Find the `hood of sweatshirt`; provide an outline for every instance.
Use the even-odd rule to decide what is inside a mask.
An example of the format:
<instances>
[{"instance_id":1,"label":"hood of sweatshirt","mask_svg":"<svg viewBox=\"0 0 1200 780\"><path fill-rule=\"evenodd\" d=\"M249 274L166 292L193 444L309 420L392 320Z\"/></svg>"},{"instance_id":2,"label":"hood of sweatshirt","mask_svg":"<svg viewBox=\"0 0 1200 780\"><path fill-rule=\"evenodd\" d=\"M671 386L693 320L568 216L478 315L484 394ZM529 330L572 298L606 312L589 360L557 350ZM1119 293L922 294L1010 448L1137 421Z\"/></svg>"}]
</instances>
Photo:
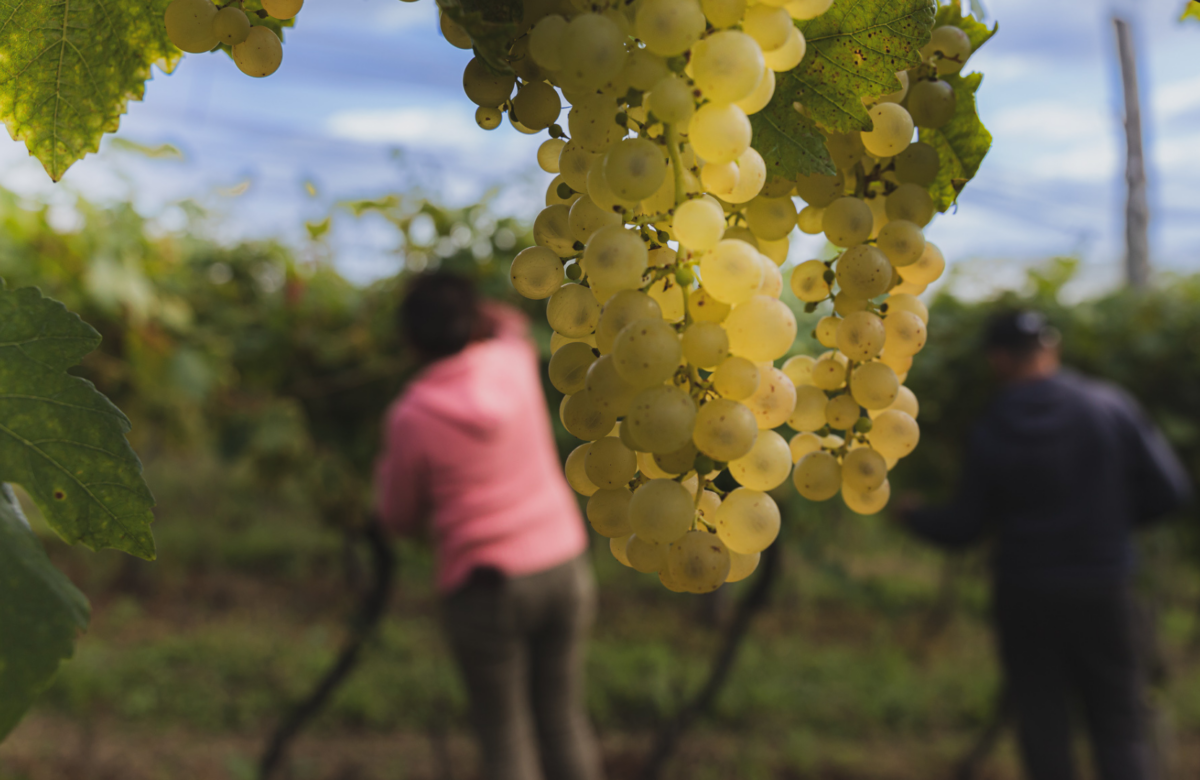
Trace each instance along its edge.
<instances>
[{"instance_id":1,"label":"hood of sweatshirt","mask_svg":"<svg viewBox=\"0 0 1200 780\"><path fill-rule=\"evenodd\" d=\"M514 356L508 353L512 346L496 340L473 343L457 354L438 361L427 367L409 387L409 402L436 417L461 429L473 437L489 438L508 420L520 413L521 391L510 379L516 373L505 369L511 367Z\"/></svg>"},{"instance_id":2,"label":"hood of sweatshirt","mask_svg":"<svg viewBox=\"0 0 1200 780\"><path fill-rule=\"evenodd\" d=\"M998 427L1025 438L1040 438L1057 436L1072 425L1077 411L1078 392L1074 387L1081 379L1071 372L1061 370L1051 377L1010 386L1001 391L993 404L991 418Z\"/></svg>"}]
</instances>

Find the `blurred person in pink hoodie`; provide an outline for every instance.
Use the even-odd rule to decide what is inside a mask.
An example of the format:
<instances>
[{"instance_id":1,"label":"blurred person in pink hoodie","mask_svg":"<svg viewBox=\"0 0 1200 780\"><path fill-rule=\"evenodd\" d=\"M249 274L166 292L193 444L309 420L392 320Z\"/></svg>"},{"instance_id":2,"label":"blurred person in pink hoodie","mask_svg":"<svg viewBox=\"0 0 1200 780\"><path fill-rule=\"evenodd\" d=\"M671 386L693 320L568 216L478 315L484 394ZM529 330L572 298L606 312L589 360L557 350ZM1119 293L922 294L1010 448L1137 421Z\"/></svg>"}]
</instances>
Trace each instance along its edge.
<instances>
[{"instance_id":1,"label":"blurred person in pink hoodie","mask_svg":"<svg viewBox=\"0 0 1200 780\"><path fill-rule=\"evenodd\" d=\"M376 466L377 511L383 526L400 535L429 534L435 549L445 629L468 691L472 719L481 745L485 779L494 780L599 780L602 775L597 744L584 708L583 661L586 638L595 613L595 585L586 559L587 535L574 497L562 475L540 379L537 352L528 337L528 320L517 310L480 299L470 279L445 272L418 275L410 285L400 309L400 327L425 366L386 413L383 448Z\"/></svg>"}]
</instances>

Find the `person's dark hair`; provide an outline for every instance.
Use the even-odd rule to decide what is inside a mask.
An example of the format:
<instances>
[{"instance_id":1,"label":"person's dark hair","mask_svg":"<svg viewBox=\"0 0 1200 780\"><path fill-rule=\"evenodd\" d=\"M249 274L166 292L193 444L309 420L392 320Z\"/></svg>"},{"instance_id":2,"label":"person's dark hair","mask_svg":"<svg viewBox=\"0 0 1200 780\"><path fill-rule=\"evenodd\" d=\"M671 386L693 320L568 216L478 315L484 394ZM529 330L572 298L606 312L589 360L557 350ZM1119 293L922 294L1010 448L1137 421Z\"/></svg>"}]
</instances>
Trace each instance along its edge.
<instances>
[{"instance_id":1,"label":"person's dark hair","mask_svg":"<svg viewBox=\"0 0 1200 780\"><path fill-rule=\"evenodd\" d=\"M1061 339L1058 330L1051 326L1044 315L1039 312L1031 310L1012 310L998 313L991 316L985 328L984 337L984 348L989 351L1004 351L1020 356L1030 355L1041 349L1056 347Z\"/></svg>"},{"instance_id":2,"label":"person's dark hair","mask_svg":"<svg viewBox=\"0 0 1200 780\"><path fill-rule=\"evenodd\" d=\"M456 354L473 341L488 337L490 333L490 326L481 306L482 302L473 282L467 277L447 271L433 271L415 276L409 284L399 310L399 324L408 341L426 359L437 359Z\"/></svg>"}]
</instances>

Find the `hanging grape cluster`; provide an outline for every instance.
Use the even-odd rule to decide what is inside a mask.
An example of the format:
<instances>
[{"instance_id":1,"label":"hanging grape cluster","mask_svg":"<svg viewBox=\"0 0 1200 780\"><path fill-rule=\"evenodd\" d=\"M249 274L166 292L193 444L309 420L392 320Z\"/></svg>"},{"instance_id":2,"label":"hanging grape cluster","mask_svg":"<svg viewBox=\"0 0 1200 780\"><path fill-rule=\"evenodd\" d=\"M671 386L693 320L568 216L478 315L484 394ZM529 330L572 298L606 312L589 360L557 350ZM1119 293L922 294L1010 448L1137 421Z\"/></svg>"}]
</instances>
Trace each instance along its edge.
<instances>
[{"instance_id":1,"label":"hanging grape cluster","mask_svg":"<svg viewBox=\"0 0 1200 780\"><path fill-rule=\"evenodd\" d=\"M889 500L888 471L918 445L917 400L902 382L926 338L927 311L917 296L944 271L944 258L921 233L936 211L928 191L940 164L935 149L912 141L915 127L939 127L954 115L954 92L937 75L959 71L971 45L958 27L936 28L919 66L898 76L903 88L870 104L872 131L825 137L838 172L772 180L752 142L750 115L768 106L779 74L803 60L807 43L793 21L813 18L829 9L831 0L643 0L607 6L526 6L526 17L507 54L513 73L502 74L478 56L468 64L462 82L484 129L499 127L504 117L522 133L551 132L537 153L540 167L555 175L533 229L535 244L514 259L510 279L522 296L546 301L552 335L549 379L565 396L558 413L567 431L584 441L566 460L566 479L587 500L587 518L622 564L659 577L670 590L703 593L748 576L780 530L780 510L768 493L791 478L800 494L818 502L838 495L857 514L877 513ZM840 252L834 260L801 262L791 273L790 288L811 313L831 302L814 335L829 351L776 364L793 348L798 322L780 298L792 229L824 235ZM466 32L443 14L442 31L456 47L472 47ZM725 492L712 482L725 469L741 487ZM562 99L569 103L565 133L559 124ZM786 425L796 432L788 441L775 430Z\"/></svg>"},{"instance_id":2,"label":"hanging grape cluster","mask_svg":"<svg viewBox=\"0 0 1200 780\"><path fill-rule=\"evenodd\" d=\"M247 75L258 78L272 75L281 65L283 53L281 39L270 27L258 24L251 21L269 18L284 21L293 19L301 10L304 0L261 0L262 10L246 13L240 0L236 0L220 5L208 0L172 0L164 15L166 31L171 42L185 53L207 53L222 44L229 47L236 66Z\"/></svg>"}]
</instances>

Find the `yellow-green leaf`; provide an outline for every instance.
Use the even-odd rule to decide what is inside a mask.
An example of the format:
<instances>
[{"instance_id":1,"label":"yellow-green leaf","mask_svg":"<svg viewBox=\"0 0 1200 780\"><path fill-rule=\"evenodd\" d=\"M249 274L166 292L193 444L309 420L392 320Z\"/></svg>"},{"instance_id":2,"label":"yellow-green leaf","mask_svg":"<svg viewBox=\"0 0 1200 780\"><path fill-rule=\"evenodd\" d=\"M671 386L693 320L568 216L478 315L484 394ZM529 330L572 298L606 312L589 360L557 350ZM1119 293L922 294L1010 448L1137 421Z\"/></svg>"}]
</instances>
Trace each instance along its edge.
<instances>
[{"instance_id":1,"label":"yellow-green leaf","mask_svg":"<svg viewBox=\"0 0 1200 780\"><path fill-rule=\"evenodd\" d=\"M826 148L824 138L813 122L788 103L772 101L768 106L750 117L753 133L753 145L763 158L769 178L795 179L799 174L810 175L816 173L833 174L836 170Z\"/></svg>"},{"instance_id":2,"label":"yellow-green leaf","mask_svg":"<svg viewBox=\"0 0 1200 780\"><path fill-rule=\"evenodd\" d=\"M961 0L951 0L947 4L939 7L934 27L953 26L958 27L966 33L971 44L973 53L998 32L998 21L990 30L972 15L964 16L961 5Z\"/></svg>"},{"instance_id":3,"label":"yellow-green leaf","mask_svg":"<svg viewBox=\"0 0 1200 780\"><path fill-rule=\"evenodd\" d=\"M1189 19L1193 19L1200 20L1200 0L1191 0L1186 6L1181 16L1181 21Z\"/></svg>"},{"instance_id":4,"label":"yellow-green leaf","mask_svg":"<svg viewBox=\"0 0 1200 780\"><path fill-rule=\"evenodd\" d=\"M937 178L929 190L939 211L945 211L952 205L967 182L974 177L991 144L992 136L978 117L975 95L984 77L979 73L972 73L964 77L957 75L944 76L943 80L950 84L956 96L956 112L950 122L938 129L920 129L920 140L938 151L940 165Z\"/></svg>"}]
</instances>

